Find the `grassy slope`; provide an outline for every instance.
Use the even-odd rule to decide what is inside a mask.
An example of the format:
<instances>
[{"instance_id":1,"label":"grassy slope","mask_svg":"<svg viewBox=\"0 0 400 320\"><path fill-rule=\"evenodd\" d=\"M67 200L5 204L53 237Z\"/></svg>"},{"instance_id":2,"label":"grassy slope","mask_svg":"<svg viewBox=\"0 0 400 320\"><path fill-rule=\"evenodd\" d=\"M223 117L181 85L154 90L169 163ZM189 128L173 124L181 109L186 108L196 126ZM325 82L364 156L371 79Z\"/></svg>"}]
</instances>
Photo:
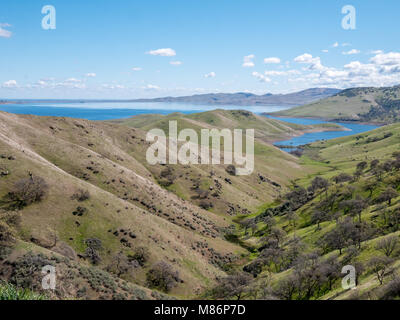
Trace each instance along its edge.
<instances>
[{"instance_id":1,"label":"grassy slope","mask_svg":"<svg viewBox=\"0 0 400 320\"><path fill-rule=\"evenodd\" d=\"M104 267L112 262L112 255L121 250L127 254L139 246L148 247L151 253L151 260L149 264L162 260L168 261L180 273L185 285L178 286L172 293L178 296L191 297L207 284L204 279L212 280L223 273L212 261L218 260L217 254L224 257L234 253L241 253L241 249L223 240L218 228L229 226L228 222L214 214L203 210L159 187L148 170L132 156L139 153L138 149L146 147L140 138L143 134L133 129L95 122L69 119L23 116L0 113L0 154L15 156L15 160L1 159L0 167L5 167L11 174L0 179L0 198L6 195L15 181L27 177L30 170L34 175L43 177L50 186L49 194L43 202L29 206L22 210L22 228L18 237L25 241L34 241L44 247L51 247L55 234L63 245L73 248L76 253L84 253L85 247L83 241L88 238L98 238L103 241L102 263ZM87 190L91 193L90 199L81 204L70 198L79 188ZM121 234L117 237L111 233L119 229L130 230L138 236L134 240ZM143 285L146 268L136 273L131 281ZM83 217L77 217L71 214L78 206L84 206L89 210ZM205 243L217 253L196 247L197 242ZM121 238L127 238L133 248L125 247L121 242Z\"/></svg>"},{"instance_id":2,"label":"grassy slope","mask_svg":"<svg viewBox=\"0 0 400 320\"><path fill-rule=\"evenodd\" d=\"M361 88L349 89L331 97L310 104L283 111L277 112L276 115L296 117L306 117L342 120L359 120L368 122L389 123L395 121L391 117L387 116L386 110L380 108L383 99L387 99L392 102L400 99L400 87L395 87L391 88ZM380 111L370 117L364 117L371 109Z\"/></svg>"},{"instance_id":3,"label":"grassy slope","mask_svg":"<svg viewBox=\"0 0 400 320\"><path fill-rule=\"evenodd\" d=\"M301 160L302 165L314 166L319 176L329 179L343 172L353 174L359 162L377 159L382 162L391 158L393 153L400 150L400 123L383 127L360 135L313 143L306 151ZM319 230L316 224L310 223L310 218L316 204L324 198L323 194L295 211L300 216L295 229L284 216L276 217L277 225L287 232L287 240L297 235L308 247L308 252L316 248L315 242L335 227L335 221L322 222ZM381 182L377 181L372 197L372 203L362 212L362 220L380 226L383 213L378 205L374 203L374 199L383 191L394 177L390 173L385 175ZM365 183L373 178L368 171L358 181L337 186L333 184L327 192L344 192L349 185L354 189L354 195L360 195L368 199L370 193L364 190ZM357 260L365 265L371 257L383 255L376 248L376 244L384 237L380 234L362 243L360 255ZM375 297L375 291L380 289L375 275L367 270L361 277L357 292L359 294L365 294L369 292L371 297ZM339 283L334 289L319 299L348 299L354 297L354 292L341 289ZM257 280L260 285L268 278L274 287L278 281L288 276L291 270L273 274L271 281L269 272L262 273ZM240 234L243 241L249 245L255 247L259 245L259 236L248 236L242 230ZM296 183L305 187L309 186L311 180L315 175L313 174L306 178L298 179ZM389 211L400 210L400 197L392 201ZM400 261L398 255L391 266L395 272L400 272ZM258 223L258 231L263 230L266 226L262 223ZM392 233L387 233L384 235L399 235L399 231ZM379 141L373 142L374 138ZM326 257L333 254L329 253Z\"/></svg>"},{"instance_id":4,"label":"grassy slope","mask_svg":"<svg viewBox=\"0 0 400 320\"><path fill-rule=\"evenodd\" d=\"M178 124L178 130L185 128L191 128L198 132L203 128L213 129L211 128L247 129L252 128L256 129L255 158L255 169L253 175L242 177L233 177L225 172L225 166L195 166L189 167L172 165L176 179L168 189L185 199L189 200L196 195L192 188L194 180L201 180L204 189L211 187L215 189L215 177L223 186L222 194L212 200L214 207L210 210L217 213L241 213L252 212L265 203L271 201L284 190L291 180L313 171L306 166L300 169L296 158L272 146L269 142L296 136L306 132L318 130L341 130L341 126L303 126L270 119L244 111L234 111L217 110L195 114L187 115L177 113L165 116L161 115L143 115L127 119L112 121L110 122L147 130L159 128L168 133L169 121L176 120ZM147 169L158 176L157 167L152 166ZM259 175L269 178L269 182L261 182ZM225 182L226 177L232 180L232 185ZM276 182L283 187L274 186L270 182ZM214 177L210 176L210 171L214 171Z\"/></svg>"},{"instance_id":5,"label":"grassy slope","mask_svg":"<svg viewBox=\"0 0 400 320\"><path fill-rule=\"evenodd\" d=\"M227 111L229 110L217 110L187 115L176 113L165 116L161 115L142 115L133 117L128 119L116 120L110 121L112 122L138 128L145 130L149 130L155 128L159 128L168 133L168 122L174 120L178 121L178 130L186 128L194 129L198 132L203 128L212 128L244 129L255 129L255 137L266 142L273 142L288 139L291 137L300 135L304 133L313 131L342 130L343 128L334 124L324 125L300 125L277 120L257 115L247 111L239 110Z\"/></svg>"},{"instance_id":6,"label":"grassy slope","mask_svg":"<svg viewBox=\"0 0 400 320\"><path fill-rule=\"evenodd\" d=\"M292 179L305 182L305 177L321 171L328 173L331 168L328 164L305 157L300 161L265 142L273 136L281 135L288 129L291 135L299 134L299 127L276 121L264 123L265 119L241 113L218 111L217 118L213 112L189 116L171 115L196 129L214 126L216 120L219 126L231 128L241 128L256 127L259 135L256 144L256 169L253 175L245 177L232 177L225 172L225 166L173 166L175 181L166 191L157 184L163 166L149 166L145 160L146 143L144 131L128 127L138 118L128 120L128 126L63 118L22 116L0 113L0 154L13 155L17 160L0 159L0 167L8 169L11 175L0 178L0 199L6 194L14 182L27 176L28 171L45 178L50 187L50 193L43 202L29 206L22 211L23 221L19 236L23 243L29 243L29 250L38 250L44 247L51 248L51 252L62 251L67 246L82 254L85 249L83 242L86 238L95 237L101 239L104 245L102 269L112 262L112 254L121 250L127 254L139 246L145 246L151 250L151 262L128 280L143 286L145 273L151 263L165 259L179 271L184 282L171 292L178 297L192 297L211 284L216 276L224 274L214 262L225 264L230 253L243 254L243 249L224 241L219 229L230 225L231 219L226 213L256 212L261 205L272 200L285 190ZM209 211L201 210L195 205L199 200L191 198L194 193L191 188L198 179L201 183L201 188L215 187L215 179L222 185L221 193L213 201L215 206ZM124 247L120 241L123 235L116 237L109 232L121 229L133 231L138 237L134 240L128 239L133 248ZM79 188L90 190L91 198L83 203L71 200L71 196ZM143 128L159 121L165 121L164 117L151 115L151 119L141 118ZM76 217L71 214L79 204L89 210L83 217ZM260 180L258 174L281 184L281 188ZM51 246L56 235L61 248ZM87 265L86 261L73 257L77 264ZM232 179L232 184L224 183L225 178ZM300 128L304 130L315 130L315 128ZM204 244L213 250L205 249ZM32 246L31 240L38 244ZM215 174L210 176L211 169ZM233 211L225 210L234 207ZM262 130L268 125L268 130Z\"/></svg>"}]
</instances>

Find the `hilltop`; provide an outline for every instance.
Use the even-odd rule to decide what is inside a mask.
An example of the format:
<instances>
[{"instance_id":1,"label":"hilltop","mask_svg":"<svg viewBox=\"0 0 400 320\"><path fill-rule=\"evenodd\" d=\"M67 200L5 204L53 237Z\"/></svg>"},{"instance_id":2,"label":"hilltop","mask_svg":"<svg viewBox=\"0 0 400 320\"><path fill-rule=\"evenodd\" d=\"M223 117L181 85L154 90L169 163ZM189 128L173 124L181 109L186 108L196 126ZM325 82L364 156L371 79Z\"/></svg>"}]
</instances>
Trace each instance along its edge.
<instances>
[{"instance_id":1,"label":"hilltop","mask_svg":"<svg viewBox=\"0 0 400 320\"><path fill-rule=\"evenodd\" d=\"M332 96L319 101L291 109L275 113L273 114L279 116L302 117L321 118L329 120L352 121L385 124L392 123L400 121L400 85L393 87L375 88L371 87L346 89Z\"/></svg>"},{"instance_id":2,"label":"hilltop","mask_svg":"<svg viewBox=\"0 0 400 320\"><path fill-rule=\"evenodd\" d=\"M225 128L232 129L255 129L255 136L257 140L269 143L284 140L310 132L323 131L340 131L345 129L341 126L327 123L314 125L303 125L285 122L284 119L282 121L255 114L249 111L243 110L228 110L218 109L216 110L186 115L188 114L176 113L166 115L148 114L135 116L131 118L118 120L109 120L110 123L120 124L145 130L150 130L153 128L159 128L168 133L168 122L174 120L178 122L178 128L189 128L193 129L199 133L202 128L212 128L221 129Z\"/></svg>"}]
</instances>

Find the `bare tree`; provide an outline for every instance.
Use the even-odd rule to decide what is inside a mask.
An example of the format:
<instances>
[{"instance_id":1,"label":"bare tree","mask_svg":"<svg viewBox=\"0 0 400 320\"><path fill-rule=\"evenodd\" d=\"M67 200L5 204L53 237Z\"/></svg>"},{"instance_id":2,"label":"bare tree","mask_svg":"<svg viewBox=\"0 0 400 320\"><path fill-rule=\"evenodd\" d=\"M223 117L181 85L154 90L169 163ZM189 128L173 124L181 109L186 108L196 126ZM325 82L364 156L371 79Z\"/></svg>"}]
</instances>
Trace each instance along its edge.
<instances>
[{"instance_id":1,"label":"bare tree","mask_svg":"<svg viewBox=\"0 0 400 320\"><path fill-rule=\"evenodd\" d=\"M173 287L175 287L180 280L178 271L174 271L171 265L163 261L160 261L152 266L150 270L146 273L147 284L152 288L156 288L161 290L165 292L169 292Z\"/></svg>"},{"instance_id":2,"label":"bare tree","mask_svg":"<svg viewBox=\"0 0 400 320\"><path fill-rule=\"evenodd\" d=\"M25 178L20 180L15 183L11 191L8 195L11 201L14 202L17 207L23 207L42 200L47 193L48 186L44 179L40 177L32 176L29 178Z\"/></svg>"},{"instance_id":3,"label":"bare tree","mask_svg":"<svg viewBox=\"0 0 400 320\"><path fill-rule=\"evenodd\" d=\"M375 273L380 284L382 285L384 281L385 276L387 275L387 271L389 267L393 260L385 256L376 256L378 257L374 257L368 262L368 266L371 270L371 271Z\"/></svg>"},{"instance_id":4,"label":"bare tree","mask_svg":"<svg viewBox=\"0 0 400 320\"><path fill-rule=\"evenodd\" d=\"M219 280L217 286L214 290L214 296L217 298L229 298L234 297L239 301L245 293L249 290L249 286L252 280L252 276L246 273L242 272L237 273L233 274Z\"/></svg>"},{"instance_id":5,"label":"bare tree","mask_svg":"<svg viewBox=\"0 0 400 320\"><path fill-rule=\"evenodd\" d=\"M378 197L377 201L380 202L387 202L389 206L391 206L392 200L397 197L399 196L399 194L396 190L391 187L389 187Z\"/></svg>"},{"instance_id":6,"label":"bare tree","mask_svg":"<svg viewBox=\"0 0 400 320\"><path fill-rule=\"evenodd\" d=\"M384 253L386 257L390 257L393 253L394 251L397 247L399 239L398 236L396 236L392 235L384 238L377 243L376 249L383 252Z\"/></svg>"}]
</instances>

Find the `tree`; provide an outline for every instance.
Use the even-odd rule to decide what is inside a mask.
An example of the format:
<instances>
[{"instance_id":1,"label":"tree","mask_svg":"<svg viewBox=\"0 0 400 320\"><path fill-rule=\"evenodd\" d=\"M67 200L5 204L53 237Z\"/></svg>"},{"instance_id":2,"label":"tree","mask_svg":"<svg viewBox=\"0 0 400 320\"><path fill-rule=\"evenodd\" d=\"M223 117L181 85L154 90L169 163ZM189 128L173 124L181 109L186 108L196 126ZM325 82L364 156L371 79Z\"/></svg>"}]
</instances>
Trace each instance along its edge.
<instances>
[{"instance_id":1,"label":"tree","mask_svg":"<svg viewBox=\"0 0 400 320\"><path fill-rule=\"evenodd\" d=\"M336 176L332 179L336 184L350 181L353 179L349 174L344 173L340 173L340 174Z\"/></svg>"},{"instance_id":2,"label":"tree","mask_svg":"<svg viewBox=\"0 0 400 320\"><path fill-rule=\"evenodd\" d=\"M394 251L397 247L399 239L398 236L396 236L392 235L384 238L377 243L376 249L383 252L384 253L386 257L390 257L393 253Z\"/></svg>"},{"instance_id":3,"label":"tree","mask_svg":"<svg viewBox=\"0 0 400 320\"><path fill-rule=\"evenodd\" d=\"M90 194L88 190L79 189L76 193L73 194L71 198L72 200L76 200L80 202L82 202L88 200L90 198Z\"/></svg>"},{"instance_id":4,"label":"tree","mask_svg":"<svg viewBox=\"0 0 400 320\"><path fill-rule=\"evenodd\" d=\"M150 253L147 247L138 247L137 249L136 247L134 254L129 256L128 257L130 261L134 261L133 260L137 261L140 266L143 267L149 259L150 257Z\"/></svg>"},{"instance_id":5,"label":"tree","mask_svg":"<svg viewBox=\"0 0 400 320\"><path fill-rule=\"evenodd\" d=\"M93 263L91 264L97 265L101 262L101 258L98 251L102 250L103 249L101 240L96 238L85 239L85 243L87 246L85 253L86 257Z\"/></svg>"},{"instance_id":6,"label":"tree","mask_svg":"<svg viewBox=\"0 0 400 320\"><path fill-rule=\"evenodd\" d=\"M313 224L317 223L317 230L320 230L320 223L327 220L328 216L329 216L327 212L325 211L315 210L317 211L314 211L311 217L311 221Z\"/></svg>"},{"instance_id":7,"label":"tree","mask_svg":"<svg viewBox=\"0 0 400 320\"><path fill-rule=\"evenodd\" d=\"M370 163L370 168L371 170L376 168L380 162L378 159L374 159L376 160L372 160Z\"/></svg>"},{"instance_id":8,"label":"tree","mask_svg":"<svg viewBox=\"0 0 400 320\"><path fill-rule=\"evenodd\" d=\"M9 225L2 221L0 221L0 248L3 247L11 247L14 243L15 242L14 233L12 229L11 229Z\"/></svg>"},{"instance_id":9,"label":"tree","mask_svg":"<svg viewBox=\"0 0 400 320\"><path fill-rule=\"evenodd\" d=\"M356 170L354 174L354 180L357 181L359 180L363 173L364 172L360 170Z\"/></svg>"},{"instance_id":10,"label":"tree","mask_svg":"<svg viewBox=\"0 0 400 320\"><path fill-rule=\"evenodd\" d=\"M297 275L293 273L285 277L280 281L278 283L277 288L274 293L280 298L286 300L292 300L293 297L296 291L299 286L299 279Z\"/></svg>"},{"instance_id":11,"label":"tree","mask_svg":"<svg viewBox=\"0 0 400 320\"><path fill-rule=\"evenodd\" d=\"M175 287L180 280L178 272L173 270L171 265L163 261L160 261L152 266L152 268L148 271L146 275L147 283L150 288L155 288L165 292L169 292L173 287Z\"/></svg>"},{"instance_id":12,"label":"tree","mask_svg":"<svg viewBox=\"0 0 400 320\"><path fill-rule=\"evenodd\" d=\"M364 171L368 165L367 162L364 161L357 164L357 171Z\"/></svg>"},{"instance_id":13,"label":"tree","mask_svg":"<svg viewBox=\"0 0 400 320\"><path fill-rule=\"evenodd\" d=\"M387 172L391 172L394 168L395 161L393 160L389 160L385 162L382 166L383 170Z\"/></svg>"},{"instance_id":14,"label":"tree","mask_svg":"<svg viewBox=\"0 0 400 320\"><path fill-rule=\"evenodd\" d=\"M299 298L309 300L315 293L319 291L321 286L324 281L324 276L321 272L320 266L321 266L320 256L318 252L315 251L310 253L306 253L299 256L294 267L295 272L298 277L300 285L299 284L298 290Z\"/></svg>"},{"instance_id":15,"label":"tree","mask_svg":"<svg viewBox=\"0 0 400 320\"><path fill-rule=\"evenodd\" d=\"M119 252L112 257L112 263L107 267L108 271L113 272L120 278L123 274L127 274L130 270L136 266L138 266L138 262L137 265L136 265L130 262L128 258L123 252Z\"/></svg>"},{"instance_id":16,"label":"tree","mask_svg":"<svg viewBox=\"0 0 400 320\"><path fill-rule=\"evenodd\" d=\"M368 267L372 270L371 271L375 273L380 284L382 285L388 269L393 260L385 256L375 256L377 257L373 257L368 263Z\"/></svg>"},{"instance_id":17,"label":"tree","mask_svg":"<svg viewBox=\"0 0 400 320\"><path fill-rule=\"evenodd\" d=\"M280 228L277 227L273 227L271 230L270 236L276 240L279 246L281 242L285 237L286 236L286 232Z\"/></svg>"},{"instance_id":18,"label":"tree","mask_svg":"<svg viewBox=\"0 0 400 320\"><path fill-rule=\"evenodd\" d=\"M13 189L9 192L8 196L11 201L14 202L16 207L21 208L36 202L40 202L45 196L47 194L48 186L44 179L40 177L32 176L29 178L25 178L18 181L14 184Z\"/></svg>"},{"instance_id":19,"label":"tree","mask_svg":"<svg viewBox=\"0 0 400 320\"><path fill-rule=\"evenodd\" d=\"M242 272L238 272L218 280L218 285L214 289L214 297L224 299L234 297L238 300L240 300L244 294L248 291L248 287L252 280L252 276L246 273Z\"/></svg>"},{"instance_id":20,"label":"tree","mask_svg":"<svg viewBox=\"0 0 400 320\"><path fill-rule=\"evenodd\" d=\"M370 198L371 198L373 193L377 186L377 185L376 181L375 181L371 179L367 181L364 184L363 188L365 191L369 191L370 192L369 197Z\"/></svg>"},{"instance_id":21,"label":"tree","mask_svg":"<svg viewBox=\"0 0 400 320\"><path fill-rule=\"evenodd\" d=\"M276 225L276 221L274 217L270 216L266 216L263 220L263 221L266 225L267 227L267 231L271 231L272 227L274 227Z\"/></svg>"},{"instance_id":22,"label":"tree","mask_svg":"<svg viewBox=\"0 0 400 320\"><path fill-rule=\"evenodd\" d=\"M349 214L352 216L358 216L359 218L359 222L361 222L361 217L362 211L368 207L368 204L366 200L360 197L356 198L358 199L353 199L344 201L340 203L339 207L343 210L344 214Z\"/></svg>"},{"instance_id":23,"label":"tree","mask_svg":"<svg viewBox=\"0 0 400 320\"><path fill-rule=\"evenodd\" d=\"M400 195L398 193L395 189L391 188L393 187L389 187L377 198L377 202L379 203L387 201L388 205L391 206L392 200Z\"/></svg>"},{"instance_id":24,"label":"tree","mask_svg":"<svg viewBox=\"0 0 400 320\"><path fill-rule=\"evenodd\" d=\"M329 291L332 290L332 287L334 283L341 275L340 270L341 272L341 266L338 260L337 254L332 256L328 257L325 261L322 262L319 268L319 272L321 273L323 279L328 283L328 287Z\"/></svg>"},{"instance_id":25,"label":"tree","mask_svg":"<svg viewBox=\"0 0 400 320\"><path fill-rule=\"evenodd\" d=\"M373 172L373 174L377 177L378 181L382 181L382 177L384 173L384 168L383 170L382 166L378 165L379 166L374 167Z\"/></svg>"},{"instance_id":26,"label":"tree","mask_svg":"<svg viewBox=\"0 0 400 320\"><path fill-rule=\"evenodd\" d=\"M280 272L283 264L284 262L285 255L284 254L284 250L278 247L271 247L265 248L261 253L259 258L265 265L270 266L275 266L275 270L276 272Z\"/></svg>"},{"instance_id":27,"label":"tree","mask_svg":"<svg viewBox=\"0 0 400 320\"><path fill-rule=\"evenodd\" d=\"M355 226L352 220L349 218L342 221L338 221L335 228L324 235L320 242L325 248L325 250L328 249L339 250L339 254L341 255L344 248L354 243L353 237L355 239L356 230Z\"/></svg>"},{"instance_id":28,"label":"tree","mask_svg":"<svg viewBox=\"0 0 400 320\"><path fill-rule=\"evenodd\" d=\"M299 216L293 211L289 211L286 216L287 221L288 219L289 224L292 224L293 228L296 228L297 221L299 220Z\"/></svg>"},{"instance_id":29,"label":"tree","mask_svg":"<svg viewBox=\"0 0 400 320\"><path fill-rule=\"evenodd\" d=\"M329 184L328 180L325 179L321 177L317 177L313 179L311 183L311 190L314 191L321 190L321 189L325 191L326 194L329 187L330 184Z\"/></svg>"}]
</instances>

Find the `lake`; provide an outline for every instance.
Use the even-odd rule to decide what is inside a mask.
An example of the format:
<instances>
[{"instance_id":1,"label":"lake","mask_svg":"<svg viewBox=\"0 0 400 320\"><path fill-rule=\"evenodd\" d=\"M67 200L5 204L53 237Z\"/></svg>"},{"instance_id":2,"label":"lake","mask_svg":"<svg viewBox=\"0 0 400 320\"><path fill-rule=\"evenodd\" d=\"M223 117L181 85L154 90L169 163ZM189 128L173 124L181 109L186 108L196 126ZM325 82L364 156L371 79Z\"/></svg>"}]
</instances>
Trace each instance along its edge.
<instances>
[{"instance_id":1,"label":"lake","mask_svg":"<svg viewBox=\"0 0 400 320\"><path fill-rule=\"evenodd\" d=\"M235 110L239 109L246 110L259 114L266 112L267 113L289 109L291 107L282 106L207 106L191 104L171 103L109 103L92 102L88 103L70 103L50 104L43 103L39 104L18 104L0 105L0 110L12 113L21 114L29 114L41 116L50 116L80 118L90 120L107 120L127 118L137 115L151 113L164 115L176 112L188 114L218 109ZM347 123L338 123L351 131L343 131L321 132L307 133L301 136L277 143L278 145L293 146L293 147L306 144L320 140L326 140L351 135L357 134L375 129L377 126L361 124ZM321 120L297 118L280 118L269 116L268 117L288 122L307 125L314 124L326 123L326 121ZM282 150L289 152L294 149L282 148Z\"/></svg>"},{"instance_id":2,"label":"lake","mask_svg":"<svg viewBox=\"0 0 400 320\"><path fill-rule=\"evenodd\" d=\"M339 131L317 132L307 133L301 136L290 138L292 139L277 142L276 145L287 146L292 146L294 147L311 143L316 141L323 140L327 140L346 136L359 134L364 132L373 130L379 127L377 126L365 124L346 123L336 122L329 122L338 124L350 130L351 131ZM293 118L283 118L268 116L270 118L276 119L292 123L307 125L319 124L328 122L321 120L315 119ZM280 148L287 152L293 151L295 149L289 148Z\"/></svg>"},{"instance_id":3,"label":"lake","mask_svg":"<svg viewBox=\"0 0 400 320\"><path fill-rule=\"evenodd\" d=\"M12 113L21 114L29 114L43 116L53 116L79 118L90 120L108 120L126 118L137 115L153 113L154 114L168 114L178 112L187 114L218 109L234 110L239 109L251 111L255 113L272 112L289 109L289 107L275 106L206 106L193 104L169 103L120 103L109 103L92 102L88 103L73 103L47 104L43 103L39 105L33 104L18 104L0 105L0 110Z\"/></svg>"}]
</instances>

